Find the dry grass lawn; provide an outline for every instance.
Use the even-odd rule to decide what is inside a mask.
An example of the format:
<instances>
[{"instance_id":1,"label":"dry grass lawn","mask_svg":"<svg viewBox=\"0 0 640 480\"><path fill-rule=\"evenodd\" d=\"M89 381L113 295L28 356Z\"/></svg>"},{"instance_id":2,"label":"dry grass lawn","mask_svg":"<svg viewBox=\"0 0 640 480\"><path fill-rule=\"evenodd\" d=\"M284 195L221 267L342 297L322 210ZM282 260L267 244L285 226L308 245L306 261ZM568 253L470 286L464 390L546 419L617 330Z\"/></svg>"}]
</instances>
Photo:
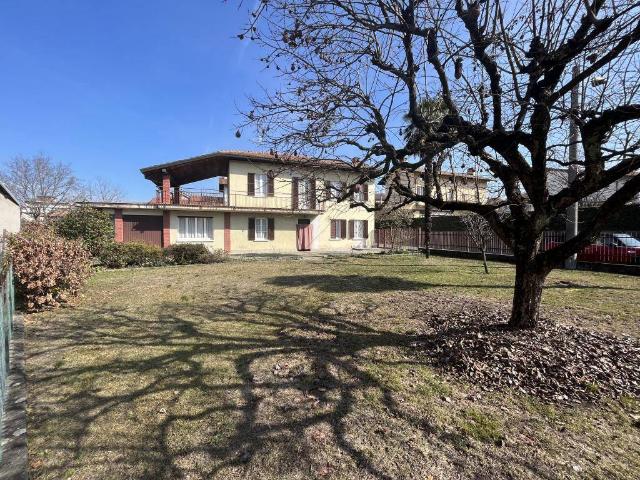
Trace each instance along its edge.
<instances>
[{"instance_id":1,"label":"dry grass lawn","mask_svg":"<svg viewBox=\"0 0 640 480\"><path fill-rule=\"evenodd\" d=\"M489 393L430 368L412 344L424 318L403 307L407 301L458 304L480 298L494 304L508 303L514 273L509 265L491 264L492 274L483 276L478 262L440 258L424 259L417 256L374 256L370 257L291 260L232 261L223 264L98 272L76 306L27 317L28 431L31 477L53 479L163 479L258 478L262 479L567 478L640 478L640 430L632 420L640 411L640 400L628 397L574 407L551 405L513 391ZM545 312L567 322L621 334L639 335L640 285L638 278L580 272L556 272L549 278L544 295Z\"/></svg>"}]
</instances>

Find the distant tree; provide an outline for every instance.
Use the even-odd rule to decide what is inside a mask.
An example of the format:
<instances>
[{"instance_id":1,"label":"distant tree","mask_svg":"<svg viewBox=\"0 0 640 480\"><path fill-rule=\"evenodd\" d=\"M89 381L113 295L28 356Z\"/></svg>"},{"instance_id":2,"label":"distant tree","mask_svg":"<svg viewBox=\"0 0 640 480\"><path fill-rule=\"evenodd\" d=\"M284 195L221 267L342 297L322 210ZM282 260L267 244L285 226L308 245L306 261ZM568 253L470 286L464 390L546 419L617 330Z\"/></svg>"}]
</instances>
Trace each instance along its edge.
<instances>
[{"instance_id":1,"label":"distant tree","mask_svg":"<svg viewBox=\"0 0 640 480\"><path fill-rule=\"evenodd\" d=\"M391 251L397 251L406 245L409 234L413 234L414 229L408 230L413 224L413 218L409 210L401 208L389 208L382 211L379 216L379 226L387 231Z\"/></svg>"},{"instance_id":2,"label":"distant tree","mask_svg":"<svg viewBox=\"0 0 640 480\"><path fill-rule=\"evenodd\" d=\"M123 200L124 195L122 189L105 178L97 177L96 179L86 185L85 190L85 194L88 200L98 202L118 202Z\"/></svg>"},{"instance_id":3,"label":"distant tree","mask_svg":"<svg viewBox=\"0 0 640 480\"><path fill-rule=\"evenodd\" d=\"M480 249L482 256L483 264L485 273L488 274L489 272L486 256L486 254L488 243L493 234L493 231L489 223L480 215L471 212L462 216L462 221L468 233L476 247Z\"/></svg>"},{"instance_id":4,"label":"distant tree","mask_svg":"<svg viewBox=\"0 0 640 480\"><path fill-rule=\"evenodd\" d=\"M54 161L49 157L41 155L30 157L16 156L6 162L0 175L2 179L14 193L22 204L26 214L34 220L39 221L45 220L62 206L75 201L82 197L82 184L73 173L69 165Z\"/></svg>"},{"instance_id":5,"label":"distant tree","mask_svg":"<svg viewBox=\"0 0 640 480\"><path fill-rule=\"evenodd\" d=\"M446 0L439 2L392 0L365 2L357 0L272 0L259 2L240 38L251 38L265 51L261 61L281 75L278 87L250 100L245 122L254 126L264 145L284 154L343 159L353 170L357 183L374 178L384 183L399 171L419 171L426 159L446 152L458 171L465 172L468 165L490 173L500 185L501 201L485 204L445 197L439 192L429 199L396 182L392 187L410 201L427 202L439 209L475 212L485 217L499 237L514 251L516 275L510 322L513 328L528 328L537 325L544 281L551 270L595 239L607 220L640 191L640 143L637 136L640 125L640 4L634 0ZM627 181L601 204L592 220L582 224L580 234L548 250L542 249L543 233L552 219L572 205L631 174ZM581 171L571 183L552 194L547 185L549 170L579 165ZM432 126L419 107L422 99L441 97L447 111L438 125ZM419 143L403 138L405 115L422 135ZM567 160L568 148L579 148L578 160ZM581 92L578 108L572 107L571 94ZM570 125L577 125L579 140L570 131ZM508 215L497 213L506 206Z\"/></svg>"},{"instance_id":6,"label":"distant tree","mask_svg":"<svg viewBox=\"0 0 640 480\"><path fill-rule=\"evenodd\" d=\"M428 148L422 148L420 155L420 160L423 164L423 169L422 174L424 185L424 194L427 199L424 203L424 253L428 259L430 255L430 242L432 227L432 211L433 191L436 177L438 179L445 156L442 154L435 156L430 152ZM420 102L419 107L421 114L427 121L426 126L427 130L432 130L438 127L447 111L446 106L441 96L433 98L425 98ZM428 137L423 130L415 128L411 121L410 115L405 115L405 120L409 122L404 134L405 141L410 144L421 145Z\"/></svg>"}]
</instances>

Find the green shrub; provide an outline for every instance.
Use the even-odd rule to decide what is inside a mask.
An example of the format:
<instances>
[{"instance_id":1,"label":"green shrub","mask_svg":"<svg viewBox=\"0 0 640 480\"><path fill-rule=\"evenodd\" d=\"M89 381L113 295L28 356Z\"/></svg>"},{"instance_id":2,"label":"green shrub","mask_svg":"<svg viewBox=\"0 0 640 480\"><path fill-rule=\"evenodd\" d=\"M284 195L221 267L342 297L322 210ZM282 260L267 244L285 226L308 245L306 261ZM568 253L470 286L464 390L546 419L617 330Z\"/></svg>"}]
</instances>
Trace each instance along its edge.
<instances>
[{"instance_id":1,"label":"green shrub","mask_svg":"<svg viewBox=\"0 0 640 480\"><path fill-rule=\"evenodd\" d=\"M8 252L12 261L17 290L24 298L26 308L30 311L38 311L57 306L77 295L91 273L90 254L80 240L69 240L56 235L52 228L43 224L33 222L23 225L21 231L8 237Z\"/></svg>"},{"instance_id":2,"label":"green shrub","mask_svg":"<svg viewBox=\"0 0 640 480\"><path fill-rule=\"evenodd\" d=\"M161 266L167 263L163 253L163 250L159 247L142 243L119 243L113 242L104 248L100 256L101 263L108 268L122 268L136 266L140 267L147 266Z\"/></svg>"},{"instance_id":3,"label":"green shrub","mask_svg":"<svg viewBox=\"0 0 640 480\"><path fill-rule=\"evenodd\" d=\"M57 233L61 236L68 239L81 239L89 251L95 257L99 257L103 249L112 243L114 238L114 226L111 214L105 211L86 206L81 206L72 209L61 218L55 222L55 228Z\"/></svg>"},{"instance_id":4,"label":"green shrub","mask_svg":"<svg viewBox=\"0 0 640 480\"><path fill-rule=\"evenodd\" d=\"M169 262L180 265L193 264L199 264L218 263L224 261L226 258L226 253L222 250L209 251L203 244L193 243L185 243L183 244L175 244L170 246L165 249L165 256Z\"/></svg>"}]
</instances>

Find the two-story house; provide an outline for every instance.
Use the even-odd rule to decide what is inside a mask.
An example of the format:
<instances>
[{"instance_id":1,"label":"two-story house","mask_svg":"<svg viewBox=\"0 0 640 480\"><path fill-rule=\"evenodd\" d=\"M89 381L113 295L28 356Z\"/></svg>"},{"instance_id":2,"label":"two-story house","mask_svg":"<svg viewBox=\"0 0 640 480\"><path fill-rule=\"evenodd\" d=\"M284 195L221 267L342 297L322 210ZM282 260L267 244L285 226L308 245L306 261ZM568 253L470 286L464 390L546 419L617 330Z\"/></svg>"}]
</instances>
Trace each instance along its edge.
<instances>
[{"instance_id":1,"label":"two-story house","mask_svg":"<svg viewBox=\"0 0 640 480\"><path fill-rule=\"evenodd\" d=\"M488 199L488 184L492 178L481 176L476 170L469 170L465 173L461 173L445 171L440 171L439 182L443 199L447 201L459 201L477 203L486 203ZM425 195L425 186L422 171L413 172L398 172L397 181L418 195ZM386 188L385 189L377 194L377 201L380 205L386 200L388 208L392 208L402 202L403 198L396 192L392 190L389 196ZM413 202L400 208L410 212L413 218L418 218L424 215L424 202ZM432 194L436 194L435 187Z\"/></svg>"},{"instance_id":2,"label":"two-story house","mask_svg":"<svg viewBox=\"0 0 640 480\"><path fill-rule=\"evenodd\" d=\"M148 203L90 203L95 207L113 212L116 242L143 242L165 247L174 243L193 242L202 243L212 249L223 249L230 253L289 253L298 251L341 252L370 247L374 224L374 214L360 206L352 208L350 199L339 202L347 188L356 181L357 175L348 164L335 160L324 160L295 157L279 157L268 153L222 151L140 169L143 175L157 186L157 196ZM373 206L375 192L373 182L355 186L351 199ZM217 188L192 190L184 185L209 179L217 179Z\"/></svg>"}]
</instances>

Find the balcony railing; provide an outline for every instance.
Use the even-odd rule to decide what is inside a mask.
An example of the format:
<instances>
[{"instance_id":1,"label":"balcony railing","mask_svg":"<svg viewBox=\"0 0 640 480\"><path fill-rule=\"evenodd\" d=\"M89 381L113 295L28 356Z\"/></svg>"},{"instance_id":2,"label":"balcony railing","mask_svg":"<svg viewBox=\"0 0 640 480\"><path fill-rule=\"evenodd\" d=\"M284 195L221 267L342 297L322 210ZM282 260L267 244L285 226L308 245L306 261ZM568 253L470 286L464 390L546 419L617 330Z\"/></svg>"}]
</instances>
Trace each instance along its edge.
<instances>
[{"instance_id":1,"label":"balcony railing","mask_svg":"<svg viewBox=\"0 0 640 480\"><path fill-rule=\"evenodd\" d=\"M176 192L172 190L169 204L184 206L234 208L246 210L278 210L301 211L321 211L325 209L325 202L317 198L309 198L300 194L297 199L289 195L282 194L270 195L249 195L245 193L231 192L223 192L216 190L202 190L180 189L179 198L176 198ZM162 204L162 194L159 190L151 203L156 204Z\"/></svg>"}]
</instances>

